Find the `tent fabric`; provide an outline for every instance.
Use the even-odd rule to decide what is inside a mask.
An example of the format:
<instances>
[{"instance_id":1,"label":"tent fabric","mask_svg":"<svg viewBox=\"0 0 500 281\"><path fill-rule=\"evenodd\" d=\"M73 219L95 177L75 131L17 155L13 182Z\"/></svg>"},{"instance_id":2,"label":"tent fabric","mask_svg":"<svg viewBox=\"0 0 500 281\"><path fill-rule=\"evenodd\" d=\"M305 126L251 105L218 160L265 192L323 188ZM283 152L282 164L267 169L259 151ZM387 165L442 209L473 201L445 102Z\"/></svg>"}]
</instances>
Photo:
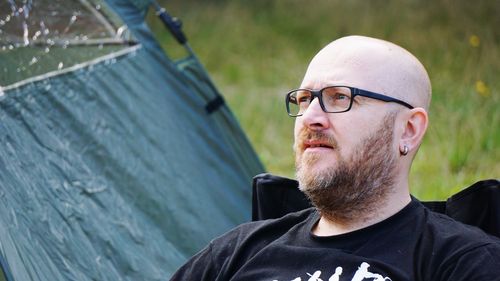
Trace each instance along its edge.
<instances>
[{"instance_id":1,"label":"tent fabric","mask_svg":"<svg viewBox=\"0 0 500 281\"><path fill-rule=\"evenodd\" d=\"M193 55L176 63L164 54L144 23L145 1L108 0L109 5L129 27L139 43L106 57L78 65L66 71L43 76L7 89L0 97L0 245L0 264L7 280L165 280L190 256L204 246L208 241L237 224L251 219L251 178L264 170L230 110L224 105L209 114L205 106L220 96L204 69Z\"/></svg>"}]
</instances>

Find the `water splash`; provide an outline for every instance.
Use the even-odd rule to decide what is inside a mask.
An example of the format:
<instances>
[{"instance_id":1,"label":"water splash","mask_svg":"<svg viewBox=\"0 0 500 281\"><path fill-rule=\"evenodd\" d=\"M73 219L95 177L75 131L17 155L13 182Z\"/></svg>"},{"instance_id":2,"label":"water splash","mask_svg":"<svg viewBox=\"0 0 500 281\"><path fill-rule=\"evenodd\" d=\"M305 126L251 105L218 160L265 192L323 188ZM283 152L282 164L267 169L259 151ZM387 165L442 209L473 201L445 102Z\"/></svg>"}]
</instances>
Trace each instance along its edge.
<instances>
[{"instance_id":1,"label":"water splash","mask_svg":"<svg viewBox=\"0 0 500 281\"><path fill-rule=\"evenodd\" d=\"M73 4L67 4L64 0L44 1L22 0L3 0L4 3L0 17L0 36L10 41L0 44L0 51L8 53L17 49L25 49L27 54L17 59L17 64L12 65L8 68L4 68L4 73L12 72L12 75L2 77L0 84L10 85L15 82L40 74L45 71L64 70L79 62L64 59L59 55L68 53L64 49L68 49L74 46L84 46L85 51L93 46L95 54L102 54L108 42L117 42L129 33L126 26L116 27L105 17L104 5L87 3L87 1L77 1ZM117 61L108 59L105 64L111 64ZM42 3L52 3L47 5Z\"/></svg>"}]
</instances>

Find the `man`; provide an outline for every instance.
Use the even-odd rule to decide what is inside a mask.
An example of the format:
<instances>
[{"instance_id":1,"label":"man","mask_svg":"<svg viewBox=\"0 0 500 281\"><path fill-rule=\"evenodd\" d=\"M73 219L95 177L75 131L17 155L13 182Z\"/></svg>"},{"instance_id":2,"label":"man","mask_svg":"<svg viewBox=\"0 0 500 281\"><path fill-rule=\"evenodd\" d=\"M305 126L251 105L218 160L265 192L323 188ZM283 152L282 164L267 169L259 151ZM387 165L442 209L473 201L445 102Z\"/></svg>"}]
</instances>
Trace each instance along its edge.
<instances>
[{"instance_id":1,"label":"man","mask_svg":"<svg viewBox=\"0 0 500 281\"><path fill-rule=\"evenodd\" d=\"M287 111L292 116L296 116L295 133L296 173L300 188L308 197L315 207L277 219L245 224L214 240L176 273L171 280L394 280L500 280L500 241L480 231L428 210L409 194L408 177L411 164L421 142L428 124L428 110L431 97L431 85L425 69L415 57L401 47L385 41L361 36L351 36L336 40L325 47L311 61L299 90L287 93Z\"/></svg>"}]
</instances>

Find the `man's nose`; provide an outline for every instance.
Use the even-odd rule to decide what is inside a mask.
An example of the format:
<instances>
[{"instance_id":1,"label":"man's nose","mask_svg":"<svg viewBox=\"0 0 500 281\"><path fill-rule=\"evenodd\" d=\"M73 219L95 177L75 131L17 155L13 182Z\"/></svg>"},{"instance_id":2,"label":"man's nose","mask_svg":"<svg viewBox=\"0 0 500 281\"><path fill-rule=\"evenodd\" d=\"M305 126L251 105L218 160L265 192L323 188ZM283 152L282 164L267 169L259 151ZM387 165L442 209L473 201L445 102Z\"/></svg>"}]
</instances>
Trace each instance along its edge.
<instances>
[{"instance_id":1,"label":"man's nose","mask_svg":"<svg viewBox=\"0 0 500 281\"><path fill-rule=\"evenodd\" d=\"M320 130L328 128L329 124L328 113L324 112L319 102L319 98L314 98L310 104L301 117L303 124L313 130Z\"/></svg>"}]
</instances>

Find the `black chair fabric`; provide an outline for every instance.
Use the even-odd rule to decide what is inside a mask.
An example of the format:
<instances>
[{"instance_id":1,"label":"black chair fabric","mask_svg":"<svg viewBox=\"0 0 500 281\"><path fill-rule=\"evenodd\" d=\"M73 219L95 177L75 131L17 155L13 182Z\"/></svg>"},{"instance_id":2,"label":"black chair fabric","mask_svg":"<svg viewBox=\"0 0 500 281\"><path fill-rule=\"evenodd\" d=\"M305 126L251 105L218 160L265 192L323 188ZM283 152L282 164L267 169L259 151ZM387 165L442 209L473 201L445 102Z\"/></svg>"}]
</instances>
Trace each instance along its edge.
<instances>
[{"instance_id":1,"label":"black chair fabric","mask_svg":"<svg viewBox=\"0 0 500 281\"><path fill-rule=\"evenodd\" d=\"M477 182L454 195L445 201L434 201L422 202L426 207L435 212L443 213L460 222L478 227L490 234L500 237L500 182L495 179L490 179ZM252 221L268 219L278 218L288 213L302 210L311 207L312 205L307 198L298 188L298 182L291 179L265 173L254 176L253 183L252 214Z\"/></svg>"}]
</instances>

